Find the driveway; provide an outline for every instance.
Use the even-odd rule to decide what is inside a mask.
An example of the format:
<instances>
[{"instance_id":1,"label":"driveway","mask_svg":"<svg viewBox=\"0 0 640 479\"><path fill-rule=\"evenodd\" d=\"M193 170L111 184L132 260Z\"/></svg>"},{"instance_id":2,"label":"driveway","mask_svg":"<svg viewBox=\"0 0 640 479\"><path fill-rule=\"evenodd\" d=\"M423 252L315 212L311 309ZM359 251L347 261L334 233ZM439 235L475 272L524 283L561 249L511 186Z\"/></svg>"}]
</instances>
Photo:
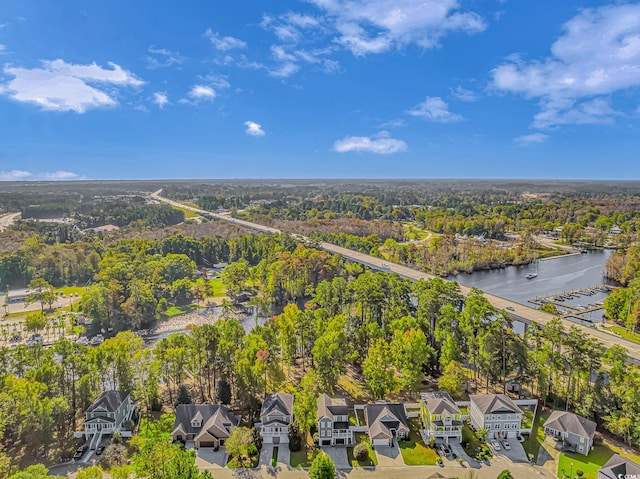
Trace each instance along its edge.
<instances>
[{"instance_id":1,"label":"driveway","mask_svg":"<svg viewBox=\"0 0 640 479\"><path fill-rule=\"evenodd\" d=\"M333 459L336 469L349 469L352 467L349 463L347 451L347 447L323 447L322 450L326 453Z\"/></svg>"},{"instance_id":2,"label":"driveway","mask_svg":"<svg viewBox=\"0 0 640 479\"><path fill-rule=\"evenodd\" d=\"M393 446L375 446L375 450L377 455L378 462L378 466L405 466L405 464L401 454L399 448L395 442Z\"/></svg>"},{"instance_id":3,"label":"driveway","mask_svg":"<svg viewBox=\"0 0 640 479\"><path fill-rule=\"evenodd\" d=\"M278 446L278 451L277 462L281 465L288 467L290 466L290 452L289 445L287 444L282 444Z\"/></svg>"},{"instance_id":4,"label":"driveway","mask_svg":"<svg viewBox=\"0 0 640 479\"><path fill-rule=\"evenodd\" d=\"M511 448L510 450L506 450L502 446L500 451L494 451L495 455L501 455L505 456L515 463L529 463L527 455L521 443L517 439L513 438L509 438L508 443Z\"/></svg>"},{"instance_id":5,"label":"driveway","mask_svg":"<svg viewBox=\"0 0 640 479\"><path fill-rule=\"evenodd\" d=\"M214 465L225 467L228 460L228 455L225 447L221 446L217 452L212 448L207 447L205 448L199 448L197 452L197 464L201 467L208 467Z\"/></svg>"},{"instance_id":6,"label":"driveway","mask_svg":"<svg viewBox=\"0 0 640 479\"><path fill-rule=\"evenodd\" d=\"M260 458L259 465L262 466L270 466L273 453L273 447L275 447L271 444L263 444L260 454Z\"/></svg>"}]
</instances>

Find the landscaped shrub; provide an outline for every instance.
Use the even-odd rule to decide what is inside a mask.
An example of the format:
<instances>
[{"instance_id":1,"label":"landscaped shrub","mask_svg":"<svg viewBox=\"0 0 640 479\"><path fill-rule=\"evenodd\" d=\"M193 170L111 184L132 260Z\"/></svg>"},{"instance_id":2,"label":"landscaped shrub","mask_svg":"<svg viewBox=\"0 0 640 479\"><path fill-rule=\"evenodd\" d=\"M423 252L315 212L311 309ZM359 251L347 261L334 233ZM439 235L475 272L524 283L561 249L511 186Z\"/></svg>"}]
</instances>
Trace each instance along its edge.
<instances>
[{"instance_id":1,"label":"landscaped shrub","mask_svg":"<svg viewBox=\"0 0 640 479\"><path fill-rule=\"evenodd\" d=\"M579 477L583 477L584 475L584 471L583 471L579 469L577 470L576 471L576 475Z\"/></svg>"},{"instance_id":2,"label":"landscaped shrub","mask_svg":"<svg viewBox=\"0 0 640 479\"><path fill-rule=\"evenodd\" d=\"M254 457L258 455L258 451L259 452L257 447L255 444L251 444L248 448L248 454L250 457Z\"/></svg>"},{"instance_id":3,"label":"landscaped shrub","mask_svg":"<svg viewBox=\"0 0 640 479\"><path fill-rule=\"evenodd\" d=\"M368 457L369 451L368 453L368 448L367 444L363 443L359 443L354 447L353 452L354 458L360 462L366 460Z\"/></svg>"}]
</instances>

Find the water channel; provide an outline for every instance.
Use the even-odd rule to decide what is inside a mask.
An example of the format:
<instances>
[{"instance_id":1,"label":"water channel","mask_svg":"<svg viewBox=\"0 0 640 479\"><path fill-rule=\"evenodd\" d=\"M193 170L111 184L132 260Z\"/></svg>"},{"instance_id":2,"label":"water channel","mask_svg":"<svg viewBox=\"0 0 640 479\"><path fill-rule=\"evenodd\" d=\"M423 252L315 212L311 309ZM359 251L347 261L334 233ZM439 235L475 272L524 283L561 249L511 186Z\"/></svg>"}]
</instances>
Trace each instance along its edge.
<instances>
[{"instance_id":1,"label":"water channel","mask_svg":"<svg viewBox=\"0 0 640 479\"><path fill-rule=\"evenodd\" d=\"M606 262L613 250L602 250L583 254L538 261L537 265L511 266L501 269L485 271L479 271L469 274L464 273L449 278L469 287L473 286L482 290L527 306L538 307L528 301L536 298L554 295L572 291L580 290L608 283L604 276ZM603 292L597 292L589 296L580 295L556 305L560 307L565 305L576 307L580 306L584 307L604 300L608 294ZM597 310L583 315L594 322L602 322L602 310ZM537 277L530 279L526 278L526 274L537 271Z\"/></svg>"}]
</instances>

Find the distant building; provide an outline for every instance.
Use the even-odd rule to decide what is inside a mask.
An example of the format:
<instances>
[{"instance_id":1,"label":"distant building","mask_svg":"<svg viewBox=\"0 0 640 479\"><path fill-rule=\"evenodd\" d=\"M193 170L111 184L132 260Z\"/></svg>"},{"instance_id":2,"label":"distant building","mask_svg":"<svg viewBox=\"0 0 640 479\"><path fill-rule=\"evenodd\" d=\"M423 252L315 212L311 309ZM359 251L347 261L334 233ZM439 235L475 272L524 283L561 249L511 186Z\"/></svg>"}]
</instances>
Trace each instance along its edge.
<instances>
[{"instance_id":1,"label":"distant building","mask_svg":"<svg viewBox=\"0 0 640 479\"><path fill-rule=\"evenodd\" d=\"M523 412L507 395L501 394L493 395L471 395L469 412L472 425L477 429L482 428L486 428L489 432L488 439L500 438L517 437L520 432Z\"/></svg>"},{"instance_id":2,"label":"distant building","mask_svg":"<svg viewBox=\"0 0 640 479\"><path fill-rule=\"evenodd\" d=\"M100 226L99 227L91 228L90 231L93 231L97 233L104 232L108 233L111 232L116 231L120 229L118 226L110 224L106 225Z\"/></svg>"},{"instance_id":3,"label":"distant building","mask_svg":"<svg viewBox=\"0 0 640 479\"><path fill-rule=\"evenodd\" d=\"M621 228L617 226L613 226L615 227L610 228L610 234L614 235L621 234L622 232Z\"/></svg>"},{"instance_id":4,"label":"distant building","mask_svg":"<svg viewBox=\"0 0 640 479\"><path fill-rule=\"evenodd\" d=\"M616 454L614 454L604 465L598 472L598 479L614 479L640 477L640 465L631 460Z\"/></svg>"},{"instance_id":5,"label":"distant building","mask_svg":"<svg viewBox=\"0 0 640 479\"><path fill-rule=\"evenodd\" d=\"M11 304L12 303L17 303L24 302L31 293L29 289L19 289L15 290L9 290L6 295L7 303Z\"/></svg>"},{"instance_id":6,"label":"distant building","mask_svg":"<svg viewBox=\"0 0 640 479\"><path fill-rule=\"evenodd\" d=\"M462 439L462 415L460 410L448 393L440 391L421 394L421 405L420 415L425 431L427 437L434 437L440 439L444 439L448 444L449 438L453 438Z\"/></svg>"},{"instance_id":7,"label":"distant building","mask_svg":"<svg viewBox=\"0 0 640 479\"><path fill-rule=\"evenodd\" d=\"M348 421L348 406L345 398L333 398L325 394L321 394L317 401L317 413L319 440L319 446L351 445L354 443L353 436L353 431L350 429Z\"/></svg>"},{"instance_id":8,"label":"distant building","mask_svg":"<svg viewBox=\"0 0 640 479\"><path fill-rule=\"evenodd\" d=\"M588 455L593 445L596 429L596 423L583 417L567 411L554 411L544 424L544 430L546 434L563 441L563 445L572 447L574 451Z\"/></svg>"},{"instance_id":9,"label":"distant building","mask_svg":"<svg viewBox=\"0 0 640 479\"><path fill-rule=\"evenodd\" d=\"M231 413L225 405L193 404L179 404L176 409L176 416L172 433L172 440L186 443L192 441L196 449L203 447L212 447L217 448L223 445L230 436L232 429L239 424L240 418Z\"/></svg>"}]
</instances>

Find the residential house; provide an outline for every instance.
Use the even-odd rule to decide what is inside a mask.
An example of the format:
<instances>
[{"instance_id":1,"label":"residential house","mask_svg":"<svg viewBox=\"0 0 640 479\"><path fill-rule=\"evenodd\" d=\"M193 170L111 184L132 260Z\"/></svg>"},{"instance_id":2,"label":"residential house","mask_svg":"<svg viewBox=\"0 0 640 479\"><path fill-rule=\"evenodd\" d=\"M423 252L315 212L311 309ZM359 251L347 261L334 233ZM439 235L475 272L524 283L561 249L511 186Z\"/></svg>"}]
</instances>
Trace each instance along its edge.
<instances>
[{"instance_id":1,"label":"residential house","mask_svg":"<svg viewBox=\"0 0 640 479\"><path fill-rule=\"evenodd\" d=\"M517 437L520 432L523 412L506 394L496 394L494 395L471 395L469 411L470 415L471 423L476 429L485 428L489 431L488 438L491 439L498 438Z\"/></svg>"},{"instance_id":2,"label":"residential house","mask_svg":"<svg viewBox=\"0 0 640 479\"><path fill-rule=\"evenodd\" d=\"M588 455L593 445L596 429L596 423L592 421L567 411L553 411L550 416L544 424L544 433L564 442L563 445L572 447L573 451Z\"/></svg>"},{"instance_id":3,"label":"residential house","mask_svg":"<svg viewBox=\"0 0 640 479\"><path fill-rule=\"evenodd\" d=\"M405 408L403 404L399 404L386 402L380 402L373 404L368 404L364 406L364 415L370 439L374 446L392 446L395 438L406 438L409 434L409 427Z\"/></svg>"},{"instance_id":4,"label":"residential house","mask_svg":"<svg viewBox=\"0 0 640 479\"><path fill-rule=\"evenodd\" d=\"M598 479L614 479L640 477L640 465L630 460L615 453L604 465L598 472Z\"/></svg>"},{"instance_id":5,"label":"residential house","mask_svg":"<svg viewBox=\"0 0 640 479\"><path fill-rule=\"evenodd\" d=\"M429 438L434 437L438 439L443 439L448 443L450 438L462 440L462 414L459 408L447 392L437 391L438 392L421 393L421 407L420 414L426 437Z\"/></svg>"},{"instance_id":6,"label":"residential house","mask_svg":"<svg viewBox=\"0 0 640 479\"><path fill-rule=\"evenodd\" d=\"M318 423L319 445L323 446L350 445L354 445L353 431L349 428L348 407L346 400L343 398L333 398L325 394L321 394L317 401L317 417Z\"/></svg>"},{"instance_id":7,"label":"residential house","mask_svg":"<svg viewBox=\"0 0 640 479\"><path fill-rule=\"evenodd\" d=\"M288 435L288 427L293 421L293 409L294 395L286 393L275 393L265 395L260 415L261 422L259 424L260 432L264 443L269 444L283 444L289 442Z\"/></svg>"},{"instance_id":8,"label":"residential house","mask_svg":"<svg viewBox=\"0 0 640 479\"><path fill-rule=\"evenodd\" d=\"M111 434L117 431L121 432L122 424L131 418L135 408L131 401L130 392L110 390L102 393L85 412L84 431L81 435L84 435L86 439L96 435L101 437L106 434Z\"/></svg>"},{"instance_id":9,"label":"residential house","mask_svg":"<svg viewBox=\"0 0 640 479\"><path fill-rule=\"evenodd\" d=\"M223 445L230 436L232 429L239 424L240 418L231 413L225 405L193 404L179 404L176 409L176 416L172 433L172 440L186 443L193 441L195 448L208 447L218 448Z\"/></svg>"}]
</instances>

